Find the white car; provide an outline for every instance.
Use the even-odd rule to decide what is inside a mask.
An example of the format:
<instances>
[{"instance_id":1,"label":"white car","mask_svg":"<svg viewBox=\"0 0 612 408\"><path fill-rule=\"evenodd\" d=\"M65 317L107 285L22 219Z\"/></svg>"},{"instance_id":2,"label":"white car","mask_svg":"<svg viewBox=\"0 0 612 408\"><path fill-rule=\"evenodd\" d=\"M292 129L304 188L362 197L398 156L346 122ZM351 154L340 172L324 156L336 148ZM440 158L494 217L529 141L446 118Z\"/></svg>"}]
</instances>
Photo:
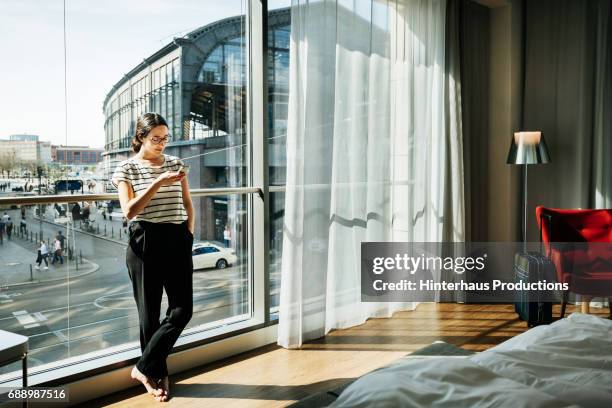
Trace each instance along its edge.
<instances>
[{"instance_id":1,"label":"white car","mask_svg":"<svg viewBox=\"0 0 612 408\"><path fill-rule=\"evenodd\" d=\"M206 268L213 268L222 269L237 262L237 257L234 250L230 248L226 248L218 245L207 242L202 243L197 243L193 245L192 250L193 268L194 270Z\"/></svg>"}]
</instances>

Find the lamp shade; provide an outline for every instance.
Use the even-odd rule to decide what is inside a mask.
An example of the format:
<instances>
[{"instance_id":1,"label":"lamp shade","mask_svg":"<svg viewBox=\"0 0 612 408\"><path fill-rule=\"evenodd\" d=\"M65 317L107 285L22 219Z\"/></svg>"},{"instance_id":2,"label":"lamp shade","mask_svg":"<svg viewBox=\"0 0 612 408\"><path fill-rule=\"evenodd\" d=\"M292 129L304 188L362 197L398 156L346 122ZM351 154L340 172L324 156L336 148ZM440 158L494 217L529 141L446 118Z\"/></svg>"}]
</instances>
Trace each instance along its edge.
<instances>
[{"instance_id":1,"label":"lamp shade","mask_svg":"<svg viewBox=\"0 0 612 408\"><path fill-rule=\"evenodd\" d=\"M526 164L544 164L550 162L550 157L547 145L545 141L544 136L541 131L523 131L519 132L515 132L512 138L506 164Z\"/></svg>"}]
</instances>

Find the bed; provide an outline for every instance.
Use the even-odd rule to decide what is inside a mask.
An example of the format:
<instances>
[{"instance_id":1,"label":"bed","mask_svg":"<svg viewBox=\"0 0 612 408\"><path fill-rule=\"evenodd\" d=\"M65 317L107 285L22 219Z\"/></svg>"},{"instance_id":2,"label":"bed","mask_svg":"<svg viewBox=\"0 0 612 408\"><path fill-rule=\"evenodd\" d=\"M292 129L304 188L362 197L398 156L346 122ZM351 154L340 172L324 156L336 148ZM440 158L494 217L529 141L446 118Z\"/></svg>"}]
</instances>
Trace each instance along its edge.
<instances>
[{"instance_id":1,"label":"bed","mask_svg":"<svg viewBox=\"0 0 612 408\"><path fill-rule=\"evenodd\" d=\"M516 407L552 408L565 407L591 407L595 408L612 407L612 321L585 314L576 313L549 325L536 327L486 351L469 356L448 357L408 358L363 376L349 385L329 407Z\"/></svg>"}]
</instances>

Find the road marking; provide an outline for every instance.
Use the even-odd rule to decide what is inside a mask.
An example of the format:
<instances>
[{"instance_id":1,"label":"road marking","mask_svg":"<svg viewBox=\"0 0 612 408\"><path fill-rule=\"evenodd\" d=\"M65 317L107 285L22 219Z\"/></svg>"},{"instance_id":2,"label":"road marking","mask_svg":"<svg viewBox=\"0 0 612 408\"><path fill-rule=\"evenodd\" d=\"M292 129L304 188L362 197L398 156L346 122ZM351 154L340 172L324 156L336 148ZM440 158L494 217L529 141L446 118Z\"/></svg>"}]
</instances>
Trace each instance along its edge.
<instances>
[{"instance_id":1,"label":"road marking","mask_svg":"<svg viewBox=\"0 0 612 408\"><path fill-rule=\"evenodd\" d=\"M87 302L81 304L62 307L61 307L50 309L43 310L42 312L46 312L55 311L72 308L73 309L79 307L90 305L92 305L92 302ZM0 318L0 321L4 320L11 319L14 317L12 316L7 316L9 317L4 317Z\"/></svg>"},{"instance_id":2,"label":"road marking","mask_svg":"<svg viewBox=\"0 0 612 408\"><path fill-rule=\"evenodd\" d=\"M38 312L31 314L40 322L47 320L47 316L46 318L42 313L43 312Z\"/></svg>"},{"instance_id":3,"label":"road marking","mask_svg":"<svg viewBox=\"0 0 612 408\"><path fill-rule=\"evenodd\" d=\"M71 327L72 331L73 330L84 328L89 326L106 324L113 321L127 319L132 319L137 323L138 315L136 311L135 311L124 315L108 319L95 321L93 322ZM204 316L213 313L215 309L222 307L228 307L229 305L225 304L211 308L207 309L199 309L198 304L194 304L194 309L193 314L199 316ZM49 331L30 335L30 340L36 337L40 337L55 333ZM46 348L55 346L42 346L36 349L39 351Z\"/></svg>"},{"instance_id":4,"label":"road marking","mask_svg":"<svg viewBox=\"0 0 612 408\"><path fill-rule=\"evenodd\" d=\"M25 311L22 311L25 313L18 312L14 312L14 314L19 323L24 326L29 325L36 323L36 319Z\"/></svg>"},{"instance_id":5,"label":"road marking","mask_svg":"<svg viewBox=\"0 0 612 408\"><path fill-rule=\"evenodd\" d=\"M69 340L61 331L57 330L58 331L53 331L53 335L54 333L58 338L64 342L68 341Z\"/></svg>"},{"instance_id":6,"label":"road marking","mask_svg":"<svg viewBox=\"0 0 612 408\"><path fill-rule=\"evenodd\" d=\"M97 307L101 309L107 309L118 310L122 309L127 310L135 309L134 298L131 291L126 291L124 292L119 292L114 294L102 296L94 300L93 304ZM113 306L112 303L115 302L125 302L126 300L129 304L129 306ZM111 305L107 306L103 303L108 303Z\"/></svg>"},{"instance_id":7,"label":"road marking","mask_svg":"<svg viewBox=\"0 0 612 408\"><path fill-rule=\"evenodd\" d=\"M13 301L14 300L10 299L10 296L5 294L0 294L0 302L1 304L12 303Z\"/></svg>"},{"instance_id":8,"label":"road marking","mask_svg":"<svg viewBox=\"0 0 612 408\"><path fill-rule=\"evenodd\" d=\"M41 312L37 312L32 314L29 314L24 310L21 311L13 312L14 316L22 326L27 329L40 326L39 323L48 320Z\"/></svg>"}]
</instances>

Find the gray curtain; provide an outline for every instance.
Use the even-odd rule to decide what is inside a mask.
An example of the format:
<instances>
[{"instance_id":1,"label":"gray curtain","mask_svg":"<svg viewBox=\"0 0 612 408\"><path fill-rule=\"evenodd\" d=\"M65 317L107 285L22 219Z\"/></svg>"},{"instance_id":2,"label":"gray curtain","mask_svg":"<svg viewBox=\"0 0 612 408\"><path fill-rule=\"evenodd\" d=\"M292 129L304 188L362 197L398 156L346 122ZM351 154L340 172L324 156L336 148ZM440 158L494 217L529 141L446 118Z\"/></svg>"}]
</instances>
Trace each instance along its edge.
<instances>
[{"instance_id":1,"label":"gray curtain","mask_svg":"<svg viewBox=\"0 0 612 408\"><path fill-rule=\"evenodd\" d=\"M449 68L458 65L457 69L460 73L460 91L462 123L465 201L465 241L482 242L487 240L488 198L488 160L482 158L489 157L489 81L489 8L470 0L455 0L450 2L447 14L447 57L450 61Z\"/></svg>"},{"instance_id":2,"label":"gray curtain","mask_svg":"<svg viewBox=\"0 0 612 408\"><path fill-rule=\"evenodd\" d=\"M612 207L612 73L612 5L610 0L536 0L525 2L525 69L523 129L527 130L534 129L543 131L551 153L552 163L546 165L529 167L528 241L538 241L538 233L534 212L535 205L565 208L608 208Z\"/></svg>"}]
</instances>

